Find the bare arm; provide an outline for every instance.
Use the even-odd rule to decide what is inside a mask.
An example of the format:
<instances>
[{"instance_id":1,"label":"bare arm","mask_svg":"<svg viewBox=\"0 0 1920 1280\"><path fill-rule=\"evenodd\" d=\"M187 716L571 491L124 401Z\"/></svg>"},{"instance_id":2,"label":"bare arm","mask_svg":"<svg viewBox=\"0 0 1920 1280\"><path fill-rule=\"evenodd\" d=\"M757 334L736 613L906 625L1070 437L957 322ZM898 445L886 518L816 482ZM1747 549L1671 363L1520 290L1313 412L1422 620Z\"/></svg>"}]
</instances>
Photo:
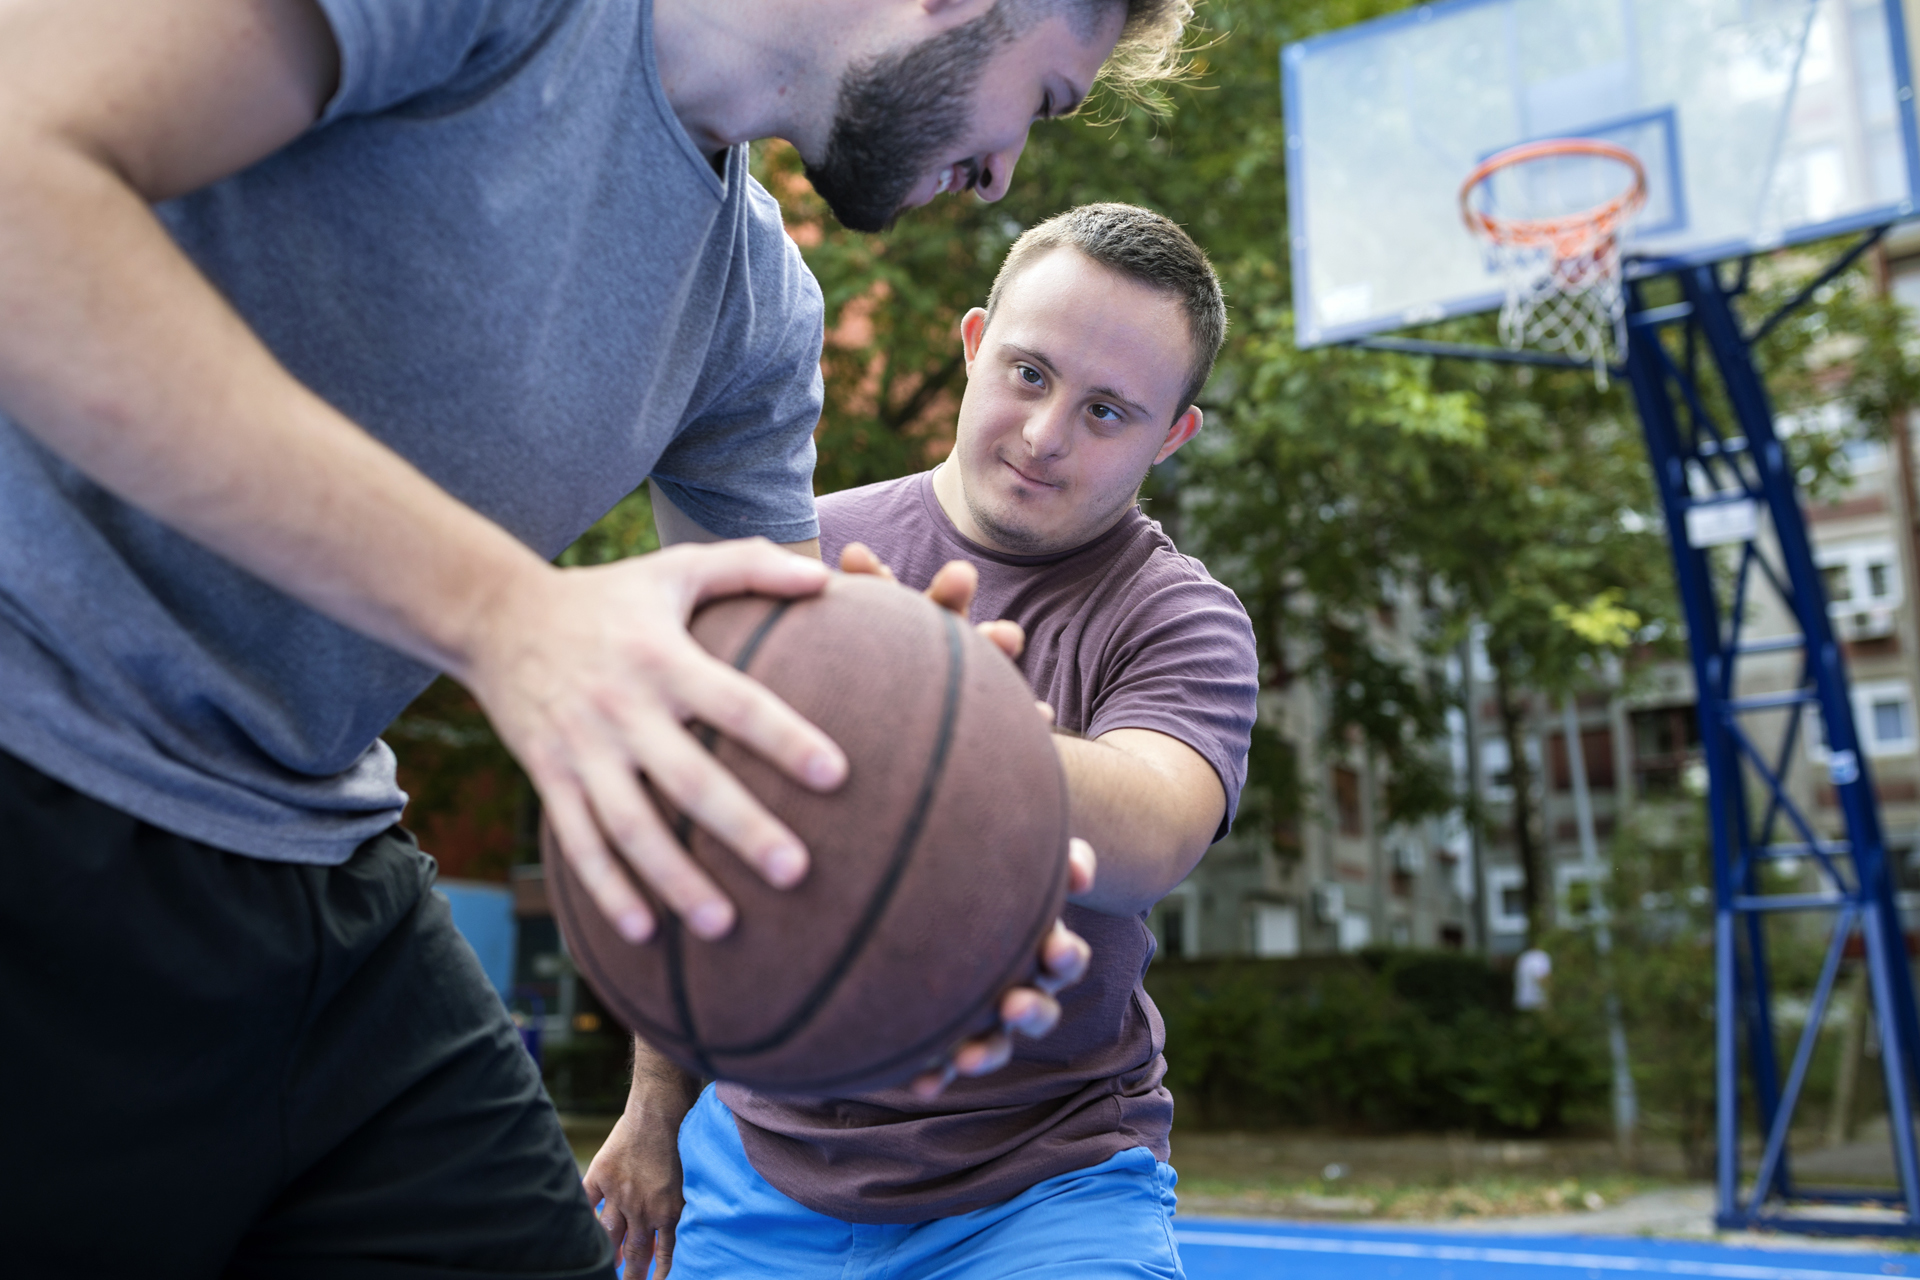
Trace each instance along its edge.
<instances>
[{"instance_id":1,"label":"bare arm","mask_svg":"<svg viewBox=\"0 0 1920 1280\"><path fill-rule=\"evenodd\" d=\"M175 246L147 205L232 174L295 138L315 120L338 75L338 49L313 0L0 0L0 410L105 488L325 614L464 681L538 786L562 846L603 910L636 940L652 929L652 915L614 862L622 856L702 935L728 929L733 909L676 845L636 782L641 771L775 883L792 883L806 865L797 841L684 733L689 717L715 724L813 785L835 785L845 770L839 750L761 687L706 656L685 633L684 622L702 598L744 590L796 595L819 589L824 573L765 544L682 549L620 566L561 572L441 489L293 379Z\"/></svg>"},{"instance_id":2,"label":"bare arm","mask_svg":"<svg viewBox=\"0 0 1920 1280\"><path fill-rule=\"evenodd\" d=\"M1189 874L1211 843L1225 810L1225 793L1213 768L1193 748L1170 736L1146 729L1126 728L1111 731L1092 741L1058 735L1055 740L1070 787L1072 830L1100 850L1100 873L1091 891L1074 896L1075 902L1112 916L1133 916L1150 908Z\"/></svg>"},{"instance_id":3,"label":"bare arm","mask_svg":"<svg viewBox=\"0 0 1920 1280\"><path fill-rule=\"evenodd\" d=\"M599 1205L599 1220L627 1265L627 1276L645 1276L648 1265L657 1260L655 1280L665 1280L671 1269L678 1218L684 1206L683 1172L677 1146L678 1131L700 1092L700 1082L636 1036L632 1085L623 1114L588 1168L583 1184L589 1203Z\"/></svg>"}]
</instances>

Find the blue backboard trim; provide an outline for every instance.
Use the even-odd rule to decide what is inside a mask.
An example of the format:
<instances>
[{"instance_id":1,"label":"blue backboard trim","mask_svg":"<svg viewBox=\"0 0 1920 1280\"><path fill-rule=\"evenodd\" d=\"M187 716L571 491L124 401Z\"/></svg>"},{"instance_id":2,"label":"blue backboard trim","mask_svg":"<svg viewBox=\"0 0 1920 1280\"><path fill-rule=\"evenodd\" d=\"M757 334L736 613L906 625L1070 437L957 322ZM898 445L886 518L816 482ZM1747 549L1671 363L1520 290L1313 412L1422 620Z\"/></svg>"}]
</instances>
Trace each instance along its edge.
<instances>
[{"instance_id":1,"label":"blue backboard trim","mask_svg":"<svg viewBox=\"0 0 1920 1280\"><path fill-rule=\"evenodd\" d=\"M1887 0L1887 18L1889 37L1893 58L1897 100L1902 108L1899 112L1909 180L1909 191L1902 213L1909 216L1920 208L1920 125L1916 121L1909 39L1904 16L1904 7L1900 0Z\"/></svg>"},{"instance_id":2,"label":"blue backboard trim","mask_svg":"<svg viewBox=\"0 0 1920 1280\"><path fill-rule=\"evenodd\" d=\"M1299 119L1299 91L1297 66L1304 52L1303 44L1297 43L1283 47L1280 54L1283 106L1284 164L1288 196L1288 216L1287 229L1295 306L1296 340L1297 344L1301 317L1311 315L1310 307L1301 307L1302 301L1311 302L1308 294L1307 237L1305 233L1305 167L1297 162L1296 157L1303 144L1301 136L1294 131L1294 122Z\"/></svg>"}]
</instances>

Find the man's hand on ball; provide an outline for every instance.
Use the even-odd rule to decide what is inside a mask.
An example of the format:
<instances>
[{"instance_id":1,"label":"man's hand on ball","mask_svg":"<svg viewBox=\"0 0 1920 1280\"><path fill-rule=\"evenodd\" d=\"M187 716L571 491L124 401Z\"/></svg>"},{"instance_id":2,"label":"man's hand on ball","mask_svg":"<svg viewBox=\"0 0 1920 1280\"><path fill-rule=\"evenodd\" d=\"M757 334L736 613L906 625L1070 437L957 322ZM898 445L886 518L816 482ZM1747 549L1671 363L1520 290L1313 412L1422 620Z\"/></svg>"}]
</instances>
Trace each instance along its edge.
<instances>
[{"instance_id":1,"label":"man's hand on ball","mask_svg":"<svg viewBox=\"0 0 1920 1280\"><path fill-rule=\"evenodd\" d=\"M1041 947L1040 970L1035 986L1010 989L1002 998L1000 1008L1002 1027L995 1032L961 1044L939 1068L924 1072L912 1081L909 1088L921 1098L934 1098L959 1076L983 1076L1004 1067L1012 1056L1014 1031L1034 1039L1048 1035L1057 1024L1061 1010L1055 994L1083 978L1092 953L1088 943L1057 920ZM1069 844L1069 895L1085 893L1092 888L1096 870L1095 851L1083 840L1074 837Z\"/></svg>"},{"instance_id":2,"label":"man's hand on ball","mask_svg":"<svg viewBox=\"0 0 1920 1280\"><path fill-rule=\"evenodd\" d=\"M734 924L734 906L687 855L647 795L640 777L738 854L772 884L787 888L805 877L808 854L797 837L762 806L691 734L688 720L710 724L808 785L826 791L844 782L848 761L833 742L764 687L706 652L686 631L691 614L706 600L748 592L785 597L815 594L828 580L824 567L760 540L682 546L596 568L539 571L504 585L474 629L466 660L452 673L475 694L500 736L532 778L559 846L600 909L631 942L648 938L658 922L618 864L625 861L699 937L718 938Z\"/></svg>"}]
</instances>

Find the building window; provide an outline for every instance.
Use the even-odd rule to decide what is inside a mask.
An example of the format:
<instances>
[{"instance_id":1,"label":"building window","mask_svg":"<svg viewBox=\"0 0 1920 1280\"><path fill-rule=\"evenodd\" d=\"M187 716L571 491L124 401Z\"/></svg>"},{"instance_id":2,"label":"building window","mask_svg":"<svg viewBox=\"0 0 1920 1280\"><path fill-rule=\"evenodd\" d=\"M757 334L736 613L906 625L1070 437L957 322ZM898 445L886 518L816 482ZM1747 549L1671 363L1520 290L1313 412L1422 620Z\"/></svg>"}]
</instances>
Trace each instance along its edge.
<instances>
[{"instance_id":1,"label":"building window","mask_svg":"<svg viewBox=\"0 0 1920 1280\"><path fill-rule=\"evenodd\" d=\"M1361 800L1360 776L1356 770L1343 766L1336 766L1333 770L1333 788L1339 835L1353 837L1364 836L1364 827Z\"/></svg>"},{"instance_id":2,"label":"building window","mask_svg":"<svg viewBox=\"0 0 1920 1280\"><path fill-rule=\"evenodd\" d=\"M1193 958L1199 953L1199 914L1204 905L1188 885L1181 885L1162 900L1151 913L1150 921L1157 943L1154 959Z\"/></svg>"},{"instance_id":3,"label":"building window","mask_svg":"<svg viewBox=\"0 0 1920 1280\"><path fill-rule=\"evenodd\" d=\"M1907 719L1908 709L1904 700L1896 699L1883 699L1872 702L1872 713L1873 731L1877 740L1907 742L1911 740Z\"/></svg>"},{"instance_id":4,"label":"building window","mask_svg":"<svg viewBox=\"0 0 1920 1280\"><path fill-rule=\"evenodd\" d=\"M1482 787L1487 799L1495 801L1509 801L1513 799L1513 771L1511 754L1504 737L1489 737L1480 744Z\"/></svg>"},{"instance_id":5,"label":"building window","mask_svg":"<svg viewBox=\"0 0 1920 1280\"><path fill-rule=\"evenodd\" d=\"M1616 789L1612 731L1606 726L1581 730L1581 747L1589 790L1610 791ZM1549 741L1549 760L1553 789L1560 792L1571 791L1572 773L1567 741L1563 731L1551 735Z\"/></svg>"},{"instance_id":6,"label":"building window","mask_svg":"<svg viewBox=\"0 0 1920 1280\"><path fill-rule=\"evenodd\" d=\"M1689 766L1699 761L1701 754L1701 739L1697 714L1692 704L1637 710L1631 716L1633 766L1636 791L1642 797L1678 796L1684 793L1684 781Z\"/></svg>"},{"instance_id":7,"label":"building window","mask_svg":"<svg viewBox=\"0 0 1920 1280\"><path fill-rule=\"evenodd\" d=\"M1184 914L1177 903L1162 908L1160 915L1161 930L1165 954L1169 956L1182 956L1185 952Z\"/></svg>"},{"instance_id":8,"label":"building window","mask_svg":"<svg viewBox=\"0 0 1920 1280\"><path fill-rule=\"evenodd\" d=\"M1816 550L1815 557L1827 594L1830 613L1839 614L1863 607L1888 607L1898 604L1902 596L1894 546L1889 542L1861 542L1826 547Z\"/></svg>"},{"instance_id":9,"label":"building window","mask_svg":"<svg viewBox=\"0 0 1920 1280\"><path fill-rule=\"evenodd\" d=\"M1849 690L1857 734L1865 754L1871 758L1912 753L1920 743L1916 738L1916 727L1910 685L1902 680L1857 683ZM1817 762L1827 761L1828 749L1823 720L1816 707L1809 707L1806 718L1807 754Z\"/></svg>"},{"instance_id":10,"label":"building window","mask_svg":"<svg viewBox=\"0 0 1920 1280\"><path fill-rule=\"evenodd\" d=\"M1853 643L1893 637L1895 628L1894 611L1903 595L1896 556L1891 542L1842 544L1817 550L1816 557L1827 598L1828 610L1839 638Z\"/></svg>"},{"instance_id":11,"label":"building window","mask_svg":"<svg viewBox=\"0 0 1920 1280\"><path fill-rule=\"evenodd\" d=\"M1868 756L1878 756L1911 753L1916 748L1915 728L1910 687L1906 681L1896 680L1858 684L1852 688L1852 699L1860 731Z\"/></svg>"},{"instance_id":12,"label":"building window","mask_svg":"<svg viewBox=\"0 0 1920 1280\"><path fill-rule=\"evenodd\" d=\"M1338 947L1341 952L1354 952L1365 948L1372 942L1370 917L1359 912L1348 912L1340 918L1338 930Z\"/></svg>"},{"instance_id":13,"label":"building window","mask_svg":"<svg viewBox=\"0 0 1920 1280\"><path fill-rule=\"evenodd\" d=\"M1489 866L1486 871L1487 888L1490 900L1489 926L1493 932L1503 934L1525 934L1528 924L1525 902L1522 870L1516 866Z\"/></svg>"},{"instance_id":14,"label":"building window","mask_svg":"<svg viewBox=\"0 0 1920 1280\"><path fill-rule=\"evenodd\" d=\"M1561 927L1574 927L1590 922L1599 897L1599 879L1604 877L1604 870L1591 870L1584 865L1574 864L1557 867L1557 913Z\"/></svg>"},{"instance_id":15,"label":"building window","mask_svg":"<svg viewBox=\"0 0 1920 1280\"><path fill-rule=\"evenodd\" d=\"M1254 932L1253 944L1254 955L1262 957L1291 957L1300 954L1298 909L1292 905L1274 904L1258 904L1255 908L1253 920Z\"/></svg>"}]
</instances>

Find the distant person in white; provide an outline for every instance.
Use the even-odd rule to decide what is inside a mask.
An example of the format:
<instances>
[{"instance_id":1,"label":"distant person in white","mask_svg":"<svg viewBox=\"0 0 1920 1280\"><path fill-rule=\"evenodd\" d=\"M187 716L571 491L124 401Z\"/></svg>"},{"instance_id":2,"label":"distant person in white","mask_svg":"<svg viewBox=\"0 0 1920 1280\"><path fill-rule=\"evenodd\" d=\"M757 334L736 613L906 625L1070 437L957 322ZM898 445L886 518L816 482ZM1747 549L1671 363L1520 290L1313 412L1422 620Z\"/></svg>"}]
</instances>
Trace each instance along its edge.
<instances>
[{"instance_id":1,"label":"distant person in white","mask_svg":"<svg viewBox=\"0 0 1920 1280\"><path fill-rule=\"evenodd\" d=\"M1549 954L1539 948L1529 948L1518 957L1514 972L1514 1007L1519 1010L1537 1011L1545 1008L1548 1002L1548 988L1552 971L1552 963Z\"/></svg>"}]
</instances>

